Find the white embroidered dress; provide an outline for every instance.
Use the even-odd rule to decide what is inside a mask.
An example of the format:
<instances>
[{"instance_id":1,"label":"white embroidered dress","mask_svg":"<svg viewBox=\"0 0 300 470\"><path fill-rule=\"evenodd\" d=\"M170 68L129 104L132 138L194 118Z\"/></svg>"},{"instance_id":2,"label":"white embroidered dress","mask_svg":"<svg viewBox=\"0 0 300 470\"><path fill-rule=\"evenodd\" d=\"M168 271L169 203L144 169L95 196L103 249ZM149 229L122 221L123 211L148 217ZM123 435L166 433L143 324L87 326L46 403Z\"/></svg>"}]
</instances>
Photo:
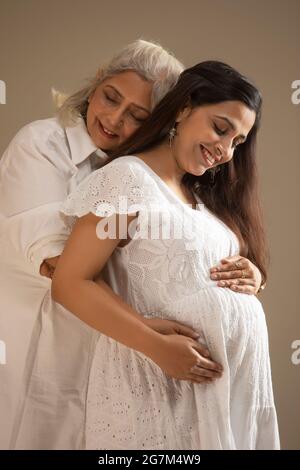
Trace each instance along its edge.
<instances>
[{"instance_id":1,"label":"white embroidered dress","mask_svg":"<svg viewBox=\"0 0 300 470\"><path fill-rule=\"evenodd\" d=\"M100 215L99 204L111 204L120 213L120 196L127 197L129 204L142 204L145 209L139 211L138 228L145 225L148 216L148 231L153 219L148 215L166 210L172 215L175 227L179 227L184 220L186 230L180 238L175 235L176 229L170 230L171 238L167 239L162 235L156 239L134 238L124 247L116 249L107 264L107 281L115 291L140 314L148 317L157 316L185 323L201 333L201 341L207 345L213 358L224 366L223 377L210 384L194 384L169 378L147 357L118 343L110 338L100 334L92 366L89 384L86 432L86 446L93 449L279 449L277 421L272 389L266 322L261 304L256 297L218 287L209 277L209 268L218 263L221 258L237 254L239 249L237 238L231 230L202 204L195 210L183 203L161 179L138 157L130 156L118 159L93 173L71 194L63 205L62 210L71 226L76 218L90 212ZM159 229L166 226L165 219L160 218Z\"/></svg>"}]
</instances>

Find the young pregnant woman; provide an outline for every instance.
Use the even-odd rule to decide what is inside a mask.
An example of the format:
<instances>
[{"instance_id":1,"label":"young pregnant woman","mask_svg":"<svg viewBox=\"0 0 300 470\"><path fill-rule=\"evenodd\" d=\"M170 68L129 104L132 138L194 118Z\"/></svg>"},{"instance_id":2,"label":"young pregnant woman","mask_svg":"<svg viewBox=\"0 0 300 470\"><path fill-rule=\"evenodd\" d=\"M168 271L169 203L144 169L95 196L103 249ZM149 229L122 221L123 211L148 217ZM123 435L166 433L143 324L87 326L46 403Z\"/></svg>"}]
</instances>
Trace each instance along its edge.
<instances>
[{"instance_id":1,"label":"young pregnant woman","mask_svg":"<svg viewBox=\"0 0 300 470\"><path fill-rule=\"evenodd\" d=\"M225 257L237 255L248 257L266 277L266 250L257 191L256 160L255 145L261 110L261 95L251 82L229 66L220 62L208 61L199 64L183 72L175 88L167 94L135 136L121 151L122 158L117 158L91 175L67 198L61 209L72 232L57 266L52 283L52 297L89 325L100 331L89 382L86 439L88 449L279 449L277 420L273 397L266 325L263 309L257 298L219 287L209 278L209 267ZM133 311L144 317L156 316L185 323L201 334L199 341L207 346L214 360L223 365L223 373L220 379L206 383L180 381L164 373L156 364L164 362L163 349L157 354L158 333L153 330L146 331L136 339L136 351L129 348L132 332L128 322L115 321L119 311ZM191 365L191 374L204 370L200 358ZM95 284L92 279L105 267L104 279ZM171 215L172 226L167 235L165 213ZM165 337L166 344L173 335Z\"/></svg>"}]
</instances>

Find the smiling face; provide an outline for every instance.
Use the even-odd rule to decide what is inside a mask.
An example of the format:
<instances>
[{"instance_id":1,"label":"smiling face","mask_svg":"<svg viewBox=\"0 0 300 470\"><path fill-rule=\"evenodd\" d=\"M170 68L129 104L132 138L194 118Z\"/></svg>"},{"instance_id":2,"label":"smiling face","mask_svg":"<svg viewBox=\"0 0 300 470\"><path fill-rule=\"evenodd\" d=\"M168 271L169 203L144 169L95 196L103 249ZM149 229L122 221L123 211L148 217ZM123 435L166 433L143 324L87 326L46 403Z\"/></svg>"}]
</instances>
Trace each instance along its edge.
<instances>
[{"instance_id":1,"label":"smiling face","mask_svg":"<svg viewBox=\"0 0 300 470\"><path fill-rule=\"evenodd\" d=\"M144 120L150 115L151 109L151 97L153 84L143 79L136 73L132 71L126 71L112 77L105 79L96 89L89 99L89 104L87 112L87 126L88 132L96 146L105 151L113 150L128 139L141 125Z\"/></svg>"},{"instance_id":2,"label":"smiling face","mask_svg":"<svg viewBox=\"0 0 300 470\"><path fill-rule=\"evenodd\" d=\"M254 124L256 115L254 111L249 109L246 105L238 101L227 101L215 104L202 106L194 108L186 108L178 115L177 135L173 144L173 153L179 167L186 172L199 176L205 173L206 170L229 161L233 158L235 148L240 144L246 141L247 136Z\"/></svg>"}]
</instances>

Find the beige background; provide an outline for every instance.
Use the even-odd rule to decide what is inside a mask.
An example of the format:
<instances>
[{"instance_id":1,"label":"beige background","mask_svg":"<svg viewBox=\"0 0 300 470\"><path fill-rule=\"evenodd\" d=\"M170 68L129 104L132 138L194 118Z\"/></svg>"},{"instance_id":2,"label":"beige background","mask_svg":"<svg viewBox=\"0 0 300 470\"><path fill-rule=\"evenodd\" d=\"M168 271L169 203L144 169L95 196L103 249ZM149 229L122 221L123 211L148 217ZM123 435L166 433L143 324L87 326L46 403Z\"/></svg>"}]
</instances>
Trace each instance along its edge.
<instances>
[{"instance_id":1,"label":"beige background","mask_svg":"<svg viewBox=\"0 0 300 470\"><path fill-rule=\"evenodd\" d=\"M254 79L263 92L264 100L263 121L259 139L259 159L262 192L272 256L269 286L261 298L265 308L269 330L274 387L283 449L300 449L300 365L293 365L291 359L291 343L300 337L299 296L299 224L298 220L300 149L300 106L291 103L291 82L300 78L300 0L167 0L153 1L49 0L0 0L0 79L7 83L7 103L0 106L0 155L18 129L27 122L50 116L53 110L50 92L51 85L67 92L73 91L105 60L123 45L139 37L156 40L173 51L187 66L209 58L226 61Z\"/></svg>"}]
</instances>

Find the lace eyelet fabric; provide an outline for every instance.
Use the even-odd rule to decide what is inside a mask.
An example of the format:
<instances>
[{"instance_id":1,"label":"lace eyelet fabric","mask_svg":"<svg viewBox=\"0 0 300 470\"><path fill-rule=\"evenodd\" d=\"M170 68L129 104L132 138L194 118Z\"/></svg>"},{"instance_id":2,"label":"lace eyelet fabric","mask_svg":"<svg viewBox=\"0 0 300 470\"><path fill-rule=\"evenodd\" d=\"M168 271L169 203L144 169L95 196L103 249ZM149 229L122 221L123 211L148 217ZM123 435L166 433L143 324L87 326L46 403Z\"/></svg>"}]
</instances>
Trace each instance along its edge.
<instances>
[{"instance_id":1,"label":"lace eyelet fabric","mask_svg":"<svg viewBox=\"0 0 300 470\"><path fill-rule=\"evenodd\" d=\"M104 279L122 299L129 304L141 315L148 318L158 317L178 321L195 329L200 335L199 341L207 346L213 359L221 363L225 369L222 377L209 384L195 384L168 377L151 359L101 334L96 347L89 381L86 428L86 444L88 449L175 449L179 450L206 449L279 449L278 428L273 396L266 321L262 305L256 297L221 288L209 278L209 267L219 263L221 258L238 254L239 246L235 234L202 204L199 210L194 210L184 204L142 160L133 155L115 160L89 176L63 204L62 211L72 227L74 220L90 212L97 213L100 204L110 204L119 214L124 210L120 201L125 196L130 205L141 206L137 227L142 226L147 236L133 237L127 245L116 249L107 263ZM172 223L163 216L164 211L169 214Z\"/></svg>"}]
</instances>

